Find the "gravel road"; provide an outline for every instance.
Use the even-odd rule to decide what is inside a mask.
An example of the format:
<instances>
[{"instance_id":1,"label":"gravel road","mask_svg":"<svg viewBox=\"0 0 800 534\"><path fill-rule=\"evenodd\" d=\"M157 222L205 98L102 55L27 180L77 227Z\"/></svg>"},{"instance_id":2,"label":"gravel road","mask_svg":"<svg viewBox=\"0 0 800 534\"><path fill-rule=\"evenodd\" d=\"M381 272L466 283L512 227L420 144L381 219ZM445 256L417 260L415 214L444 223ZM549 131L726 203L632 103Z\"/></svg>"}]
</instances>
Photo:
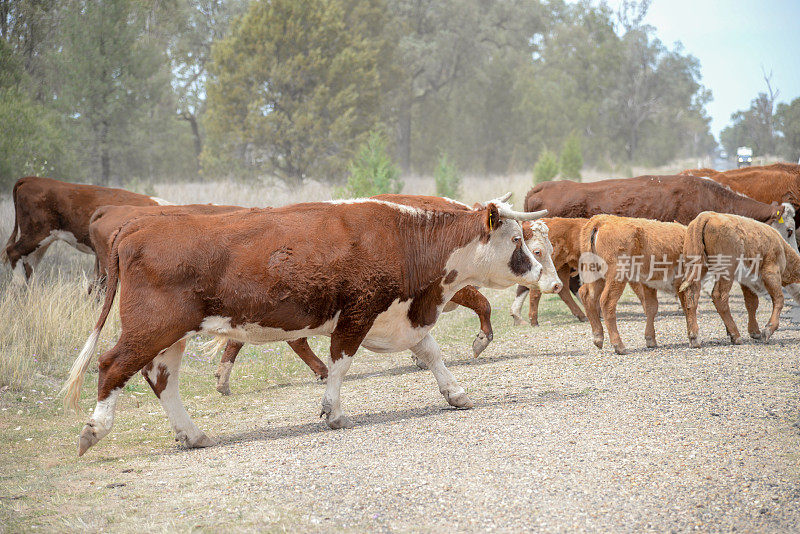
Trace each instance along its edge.
<instances>
[{"instance_id":1,"label":"gravel road","mask_svg":"<svg viewBox=\"0 0 800 534\"><path fill-rule=\"evenodd\" d=\"M343 406L357 424L352 430L330 431L315 417L324 386L313 382L233 395L230 406L210 413L187 402L199 425L220 440L217 447L189 451L167 446L158 456L125 459L126 473L114 462L104 468L109 479L126 485L103 494L102 505L127 512L122 527L196 527L205 528L403 531L638 530L675 531L792 531L800 524L798 330L780 329L768 345L752 342L735 347L725 343L723 326L706 299L701 307L702 349L687 349L684 319L670 298L663 300L656 326L660 348L644 349L641 308L630 301L620 306L620 332L632 352L625 357L594 349L587 324L506 330L479 359L452 361L448 365L476 403L474 410L449 410L430 373L411 366L406 356L364 355L356 359L343 389ZM741 296L735 296L731 308L743 309ZM745 331L742 313L734 316ZM148 509L134 512L146 500ZM448 348L448 361L458 355Z\"/></svg>"}]
</instances>

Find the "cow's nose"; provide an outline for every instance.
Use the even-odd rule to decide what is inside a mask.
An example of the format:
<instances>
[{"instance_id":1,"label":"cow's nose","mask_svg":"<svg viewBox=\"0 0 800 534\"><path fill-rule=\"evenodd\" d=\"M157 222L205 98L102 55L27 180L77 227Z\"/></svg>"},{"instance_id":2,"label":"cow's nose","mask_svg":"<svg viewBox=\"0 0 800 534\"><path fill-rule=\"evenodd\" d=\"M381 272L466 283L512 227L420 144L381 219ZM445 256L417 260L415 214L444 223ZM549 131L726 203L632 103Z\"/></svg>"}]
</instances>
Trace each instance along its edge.
<instances>
[{"instance_id":1,"label":"cow's nose","mask_svg":"<svg viewBox=\"0 0 800 534\"><path fill-rule=\"evenodd\" d=\"M553 289L554 293L558 293L562 290L563 286L561 283L556 283L555 285L554 283Z\"/></svg>"}]
</instances>

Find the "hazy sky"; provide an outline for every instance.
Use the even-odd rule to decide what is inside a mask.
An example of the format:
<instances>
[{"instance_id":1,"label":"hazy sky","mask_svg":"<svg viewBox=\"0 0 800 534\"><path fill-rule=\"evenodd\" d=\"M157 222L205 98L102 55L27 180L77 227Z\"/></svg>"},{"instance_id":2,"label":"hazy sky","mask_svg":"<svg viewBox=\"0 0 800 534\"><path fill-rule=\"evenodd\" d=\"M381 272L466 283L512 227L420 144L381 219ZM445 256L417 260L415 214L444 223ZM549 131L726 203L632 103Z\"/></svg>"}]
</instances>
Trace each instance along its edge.
<instances>
[{"instance_id":1,"label":"hazy sky","mask_svg":"<svg viewBox=\"0 0 800 534\"><path fill-rule=\"evenodd\" d=\"M767 91L761 69L773 73L772 86L779 90L778 102L788 102L800 96L800 0L653 0L645 22L655 27L657 35L670 49L676 41L682 42L686 51L699 59L701 65L702 83L713 92L713 101L708 104L707 109L712 119L711 132L718 138L720 130L729 124L731 113L746 108L759 91ZM608 0L609 5L616 9L621 2L617 0Z\"/></svg>"}]
</instances>

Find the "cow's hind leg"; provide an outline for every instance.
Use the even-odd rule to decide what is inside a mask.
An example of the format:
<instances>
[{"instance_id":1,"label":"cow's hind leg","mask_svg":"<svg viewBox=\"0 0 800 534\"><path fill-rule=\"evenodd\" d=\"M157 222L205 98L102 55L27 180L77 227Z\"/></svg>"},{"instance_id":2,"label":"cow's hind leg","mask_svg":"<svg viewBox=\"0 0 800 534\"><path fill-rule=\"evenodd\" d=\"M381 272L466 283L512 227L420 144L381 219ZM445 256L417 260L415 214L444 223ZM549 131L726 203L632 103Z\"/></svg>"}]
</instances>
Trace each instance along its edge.
<instances>
[{"instance_id":1,"label":"cow's hind leg","mask_svg":"<svg viewBox=\"0 0 800 534\"><path fill-rule=\"evenodd\" d=\"M656 348L657 344L655 334L654 322L658 309L657 290L641 284L642 302L646 317L645 336L646 346L649 348Z\"/></svg>"},{"instance_id":2,"label":"cow's hind leg","mask_svg":"<svg viewBox=\"0 0 800 534\"><path fill-rule=\"evenodd\" d=\"M745 306L748 314L748 332L751 338L761 340L762 338L762 334L758 324L756 315L759 304L758 295L746 286L741 284L741 289L743 294Z\"/></svg>"},{"instance_id":3,"label":"cow's hind leg","mask_svg":"<svg viewBox=\"0 0 800 534\"><path fill-rule=\"evenodd\" d=\"M8 246L6 249L7 256L14 273L14 282L23 284L29 280L32 275L34 270L41 260L45 252L54 239L52 236L45 234L39 234L33 235L26 233L22 233L18 241Z\"/></svg>"},{"instance_id":4,"label":"cow's hind leg","mask_svg":"<svg viewBox=\"0 0 800 534\"><path fill-rule=\"evenodd\" d=\"M622 294L626 285L626 281L618 281L614 279L608 279L600 297L600 306L602 310L603 316L609 335L609 339L617 354L623 355L628 353L622 341L618 331L616 317L616 308L618 301Z\"/></svg>"},{"instance_id":5,"label":"cow's hind leg","mask_svg":"<svg viewBox=\"0 0 800 534\"><path fill-rule=\"evenodd\" d=\"M236 358L244 343L229 340L226 345L215 375L217 381L216 390L223 395L231 395L229 383L230 375Z\"/></svg>"},{"instance_id":6,"label":"cow's hind leg","mask_svg":"<svg viewBox=\"0 0 800 534\"><path fill-rule=\"evenodd\" d=\"M319 380L325 380L328 376L328 370L326 366L314 353L310 347L306 338L301 338L299 339L287 342L290 347L300 358L315 374Z\"/></svg>"},{"instance_id":7,"label":"cow's hind leg","mask_svg":"<svg viewBox=\"0 0 800 534\"><path fill-rule=\"evenodd\" d=\"M764 271L761 276L766 289L772 299L772 313L768 322L762 331L762 338L764 342L767 342L777 329L779 325L780 315L784 302L784 298L782 290L781 276L779 272L771 271Z\"/></svg>"},{"instance_id":8,"label":"cow's hind leg","mask_svg":"<svg viewBox=\"0 0 800 534\"><path fill-rule=\"evenodd\" d=\"M732 279L727 276L721 276L716 282L711 293L712 301L726 328L726 331L732 343L737 345L743 343L738 329L731 315L729 305L729 296L732 285Z\"/></svg>"},{"instance_id":9,"label":"cow's hind leg","mask_svg":"<svg viewBox=\"0 0 800 534\"><path fill-rule=\"evenodd\" d=\"M163 351L142 369L142 374L158 398L167 415L172 427L176 434L176 441L189 448L213 446L214 442L198 429L191 419L182 402L179 391L179 375L180 365L186 342L182 340L175 343Z\"/></svg>"},{"instance_id":10,"label":"cow's hind leg","mask_svg":"<svg viewBox=\"0 0 800 534\"><path fill-rule=\"evenodd\" d=\"M410 349L418 359L424 362L434 375L440 391L450 405L459 408L469 408L473 407L473 403L466 394L463 388L456 380L446 367L442 359L440 350L435 340L428 334L416 345Z\"/></svg>"},{"instance_id":11,"label":"cow's hind leg","mask_svg":"<svg viewBox=\"0 0 800 534\"><path fill-rule=\"evenodd\" d=\"M599 312L598 303L604 284L602 280L598 280L590 283L583 284L579 290L579 297L583 304L592 329L594 344L602 350L604 337L603 327Z\"/></svg>"}]
</instances>

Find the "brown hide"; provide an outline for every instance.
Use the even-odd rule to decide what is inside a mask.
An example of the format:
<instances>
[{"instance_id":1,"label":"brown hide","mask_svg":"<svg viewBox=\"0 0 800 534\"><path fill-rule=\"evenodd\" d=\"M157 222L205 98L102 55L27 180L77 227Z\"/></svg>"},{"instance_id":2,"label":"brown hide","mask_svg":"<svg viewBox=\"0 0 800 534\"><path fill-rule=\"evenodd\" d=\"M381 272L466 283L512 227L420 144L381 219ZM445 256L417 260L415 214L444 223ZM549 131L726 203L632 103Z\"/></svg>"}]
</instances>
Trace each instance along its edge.
<instances>
[{"instance_id":1,"label":"brown hide","mask_svg":"<svg viewBox=\"0 0 800 534\"><path fill-rule=\"evenodd\" d=\"M724 171L716 171L712 169L690 169L682 172L699 176L706 176L719 183L728 187L737 192L764 203L791 203L796 209L800 210L800 170L800 166L787 164L774 164L767 166L746 167Z\"/></svg>"},{"instance_id":2,"label":"brown hide","mask_svg":"<svg viewBox=\"0 0 800 534\"><path fill-rule=\"evenodd\" d=\"M740 257L745 258L760 257L759 278L765 289L771 296L773 308L771 316L763 331L759 329L756 319L758 300L755 283L747 280L740 282L748 315L748 331L751 337L767 341L778 327L780 314L784 300L782 287L800 282L800 257L772 227L747 218L726 214L707 212L699 215L688 227L684 250L686 256L697 256L703 259L704 275L711 264L709 258L713 258L718 266L724 265L726 272L716 280L712 294L712 300L725 325L727 334L735 345L741 343L741 336L731 315L728 302L730 290L735 279L736 267ZM696 279L685 281L680 288L686 292L689 305L696 310L699 298L701 281ZM790 291L796 299L798 295L797 288L791 287Z\"/></svg>"},{"instance_id":3,"label":"brown hide","mask_svg":"<svg viewBox=\"0 0 800 534\"><path fill-rule=\"evenodd\" d=\"M654 323L658 305L656 288L667 283L676 293L682 280L679 264L686 234L686 226L678 223L669 223L639 218L620 217L612 215L598 215L591 218L582 228L580 234L581 253L590 252L598 255L609 266L604 278L584 284L579 292L593 331L595 344L601 349L603 344L603 329L600 317L600 310L609 332L609 339L619 355L627 352L618 332L616 322L616 305L628 282L641 298L647 319L645 338L648 347L656 347ZM641 279L617 279L618 272L623 268L621 257L641 256ZM653 271L652 284L647 281L653 266L651 259L664 263L657 266L669 269L666 275L658 270ZM696 345L696 331L688 330L691 345ZM686 314L687 310L683 297L680 302Z\"/></svg>"},{"instance_id":4,"label":"brown hide","mask_svg":"<svg viewBox=\"0 0 800 534\"><path fill-rule=\"evenodd\" d=\"M600 214L611 214L620 216L653 219L666 222L674 221L687 225L702 211L713 211L738 214L768 223L780 217L784 207L776 207L742 196L711 180L687 175L669 176L643 176L627 179L616 179L585 183L566 181L545 182L534 187L526 196L525 211L548 209L548 216L569 217L589 217Z\"/></svg>"},{"instance_id":5,"label":"brown hide","mask_svg":"<svg viewBox=\"0 0 800 534\"><path fill-rule=\"evenodd\" d=\"M17 181L13 190L13 198L15 206L15 220L14 229L4 250L13 269L20 259L26 257L36 251L39 260L44 251L36 248L55 231L70 232L75 238L77 244L92 249L89 233L89 225L92 214L98 207L106 205L125 205L148 206L159 205L151 197L119 189L88 185L69 183L42 177L25 177ZM34 265L25 263L26 276L30 276Z\"/></svg>"}]
</instances>

